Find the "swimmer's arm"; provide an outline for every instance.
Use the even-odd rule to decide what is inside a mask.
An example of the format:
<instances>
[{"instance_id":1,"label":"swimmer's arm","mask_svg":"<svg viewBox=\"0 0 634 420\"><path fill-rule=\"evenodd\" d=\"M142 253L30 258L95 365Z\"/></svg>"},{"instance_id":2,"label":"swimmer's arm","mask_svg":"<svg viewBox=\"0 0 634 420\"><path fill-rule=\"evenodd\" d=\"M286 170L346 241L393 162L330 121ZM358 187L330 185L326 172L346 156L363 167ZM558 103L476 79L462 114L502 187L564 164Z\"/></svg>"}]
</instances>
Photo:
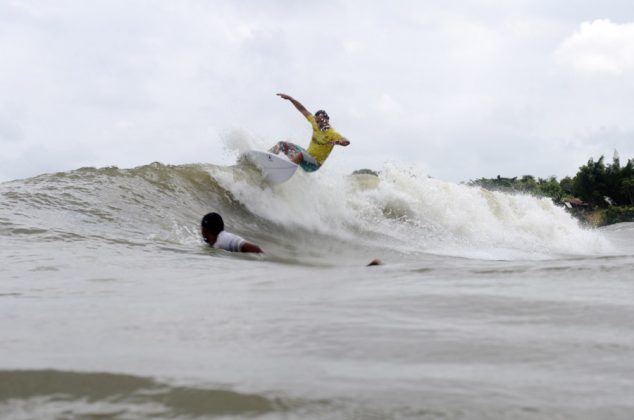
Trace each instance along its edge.
<instances>
[{"instance_id":1,"label":"swimmer's arm","mask_svg":"<svg viewBox=\"0 0 634 420\"><path fill-rule=\"evenodd\" d=\"M240 250L240 252L247 253L263 253L263 251L259 246L252 243L246 242L245 242L241 245Z\"/></svg>"},{"instance_id":2,"label":"swimmer's arm","mask_svg":"<svg viewBox=\"0 0 634 420\"><path fill-rule=\"evenodd\" d=\"M312 115L301 103L290 96L282 93L278 93L277 96L279 96L283 99L288 100L295 106L295 108L307 118Z\"/></svg>"}]
</instances>

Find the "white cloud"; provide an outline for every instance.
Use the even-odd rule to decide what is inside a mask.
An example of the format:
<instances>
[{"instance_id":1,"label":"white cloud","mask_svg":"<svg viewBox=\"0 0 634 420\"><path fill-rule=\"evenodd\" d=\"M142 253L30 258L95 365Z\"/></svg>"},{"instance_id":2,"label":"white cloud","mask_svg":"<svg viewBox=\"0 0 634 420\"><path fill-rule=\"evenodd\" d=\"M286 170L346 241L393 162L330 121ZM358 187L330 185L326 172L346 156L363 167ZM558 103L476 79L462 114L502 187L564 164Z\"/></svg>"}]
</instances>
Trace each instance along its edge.
<instances>
[{"instance_id":1,"label":"white cloud","mask_svg":"<svg viewBox=\"0 0 634 420\"><path fill-rule=\"evenodd\" d=\"M153 2L114 0L39 2L0 2L0 173L0 178L35 175L43 171L75 169L76 165L129 166L158 161L175 164L203 161L215 164L233 163L222 156L224 132L233 128L245 130L265 145L285 138L307 145L310 127L290 104L274 96L278 91L293 95L311 110L328 109L334 127L352 141L351 147L333 152L328 165L346 172L362 167L379 168L386 159L428 167L435 177L457 181L496 173L513 175L519 170L541 176L558 173L570 158L566 146L589 154L581 135L605 127L633 133L634 79L623 77L570 77L570 68L582 54L599 52L613 63L610 72L632 70L624 56L631 57L630 26L599 20L577 27L588 16L627 17L628 6L620 10L586 1L587 15L572 7L554 6L544 0L500 3L489 0L461 0L449 3L412 1L387 4L357 0L326 0L319 3L193 0L185 2L158 0ZM592 151L611 153L620 137L602 134ZM565 71L553 71L553 47L558 44ZM623 157L631 157L626 147L619 147ZM601 65L580 65L596 72ZM614 41L601 43L599 34Z\"/></svg>"},{"instance_id":2,"label":"white cloud","mask_svg":"<svg viewBox=\"0 0 634 420\"><path fill-rule=\"evenodd\" d=\"M388 114L398 114L403 112L403 106L389 95L384 94L380 96L377 104L377 108L381 113Z\"/></svg>"},{"instance_id":3,"label":"white cloud","mask_svg":"<svg viewBox=\"0 0 634 420\"><path fill-rule=\"evenodd\" d=\"M582 23L577 31L562 42L555 54L565 63L572 66L577 71L590 74L596 73L618 75L634 70L634 23L619 24L606 20L597 20Z\"/></svg>"}]
</instances>

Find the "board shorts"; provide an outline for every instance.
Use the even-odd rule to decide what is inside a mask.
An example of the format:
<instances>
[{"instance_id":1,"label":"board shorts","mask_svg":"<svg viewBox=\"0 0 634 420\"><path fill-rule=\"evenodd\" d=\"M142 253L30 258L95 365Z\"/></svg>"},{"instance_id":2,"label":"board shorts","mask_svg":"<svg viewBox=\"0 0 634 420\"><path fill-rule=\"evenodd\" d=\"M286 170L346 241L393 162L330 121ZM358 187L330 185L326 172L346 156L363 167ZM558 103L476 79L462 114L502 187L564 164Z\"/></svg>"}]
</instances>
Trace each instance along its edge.
<instances>
[{"instance_id":1,"label":"board shorts","mask_svg":"<svg viewBox=\"0 0 634 420\"><path fill-rule=\"evenodd\" d=\"M295 144L290 142L280 141L270 151L281 151L292 160L296 155L301 153L302 159L299 165L304 171L309 172L313 172L319 169L321 165L318 161L303 148Z\"/></svg>"}]
</instances>

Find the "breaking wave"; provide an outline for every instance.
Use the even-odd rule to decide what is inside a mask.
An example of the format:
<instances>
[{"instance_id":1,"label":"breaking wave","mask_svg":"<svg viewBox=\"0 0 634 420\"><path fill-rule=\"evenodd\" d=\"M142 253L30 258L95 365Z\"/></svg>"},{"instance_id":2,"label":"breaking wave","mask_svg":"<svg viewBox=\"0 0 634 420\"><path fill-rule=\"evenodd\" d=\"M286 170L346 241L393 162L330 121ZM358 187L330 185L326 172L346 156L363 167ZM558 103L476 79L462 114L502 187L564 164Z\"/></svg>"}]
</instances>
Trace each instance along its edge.
<instances>
[{"instance_id":1,"label":"breaking wave","mask_svg":"<svg viewBox=\"0 0 634 420\"><path fill-rule=\"evenodd\" d=\"M274 186L265 184L257 170L245 163L227 166L197 164L174 166L155 163L131 169L107 168L84 168L0 184L0 235L50 241L95 241L108 244L146 247L151 246L202 247L197 226L201 216L212 210L223 215L227 229L261 245L268 258L281 261L336 264L369 257L405 259L432 254L491 259L542 258L565 255L592 255L610 252L610 244L599 231L584 228L564 210L554 205L549 199L495 192L429 178L424 174L392 164L384 166L378 175L340 175L325 168L314 174L298 173L286 183Z\"/></svg>"}]
</instances>

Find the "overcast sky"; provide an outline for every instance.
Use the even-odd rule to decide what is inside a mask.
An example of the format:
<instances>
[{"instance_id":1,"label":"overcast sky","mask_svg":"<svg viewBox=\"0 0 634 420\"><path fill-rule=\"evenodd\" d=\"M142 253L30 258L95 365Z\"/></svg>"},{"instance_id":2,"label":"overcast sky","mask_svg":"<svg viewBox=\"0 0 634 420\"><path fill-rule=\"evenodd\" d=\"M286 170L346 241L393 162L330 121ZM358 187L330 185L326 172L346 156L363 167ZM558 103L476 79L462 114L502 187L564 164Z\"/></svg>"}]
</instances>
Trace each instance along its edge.
<instances>
[{"instance_id":1,"label":"overcast sky","mask_svg":"<svg viewBox=\"0 0 634 420\"><path fill-rule=\"evenodd\" d=\"M455 182L483 177L531 174L543 177L573 175L590 156L611 158L615 148L623 160L634 157L634 3L627 1L486 0L426 1L272 1L0 0L0 181L89 166L133 167L153 162L230 164L232 158L223 151L226 138L237 132L264 145L286 138L306 146L311 128L291 104L275 96L278 91L292 95L313 112L322 107L330 113L332 126L353 142L348 148L336 148L326 164L344 173L361 168L380 169L385 161L423 169L435 177Z\"/></svg>"}]
</instances>

